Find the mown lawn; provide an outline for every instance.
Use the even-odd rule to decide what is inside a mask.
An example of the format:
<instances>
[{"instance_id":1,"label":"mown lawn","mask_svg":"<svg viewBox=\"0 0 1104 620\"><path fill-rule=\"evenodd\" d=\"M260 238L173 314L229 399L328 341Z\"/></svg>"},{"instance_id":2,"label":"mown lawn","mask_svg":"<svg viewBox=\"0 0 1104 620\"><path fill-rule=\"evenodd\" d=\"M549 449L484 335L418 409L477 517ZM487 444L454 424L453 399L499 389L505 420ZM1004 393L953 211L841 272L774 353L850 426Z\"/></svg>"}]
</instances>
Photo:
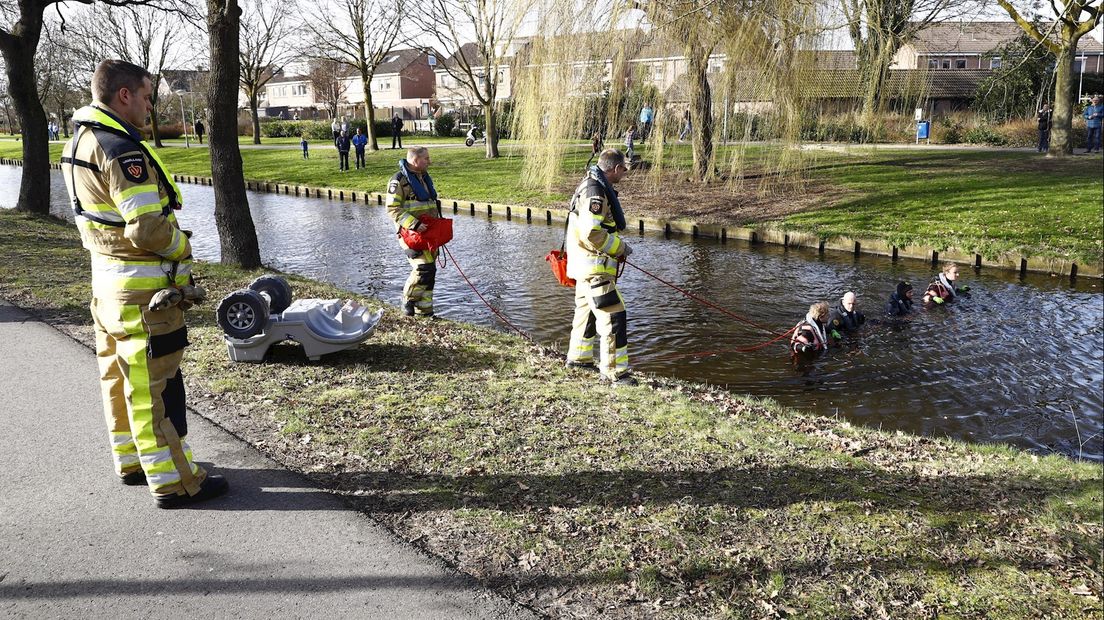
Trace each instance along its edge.
<instances>
[{"instance_id":1,"label":"mown lawn","mask_svg":"<svg viewBox=\"0 0 1104 620\"><path fill-rule=\"evenodd\" d=\"M1099 155L1050 160L1032 153L967 150L924 151L851 149L847 152L795 152L790 155L817 194L814 198L749 190L720 185L714 191L697 189L688 198L685 174L676 171L689 166L690 150L686 144L668 144L664 150L664 176L660 181L628 183L620 198L634 215L678 219L680 212L701 214L701 204L710 203L709 220L732 225L775 225L791 230L812 232L823 238L846 236L883 240L894 244L954 248L991 257L1004 252L1099 263L1104 255L1104 169ZM551 193L523 186L520 176L526 163L517 145L506 145L499 160L486 160L480 148L442 148L431 151L435 181L441 196L449 199L563 207L590 153L587 147L569 147L561 165L561 181ZM314 145L308 161L292 150L242 150L247 179L361 191L383 191L397 164L401 151L369 152L365 171L337 172L337 153L328 145ZM210 176L207 150L166 147L162 155L173 172L185 175ZM759 183L771 177L779 156L777 149L756 146L746 150L744 173ZM1 157L21 157L18 143L0 143ZM749 192L757 193L751 207L736 208ZM51 145L52 156L59 159L61 145ZM647 160L653 146L640 148ZM734 205L726 218L725 203ZM795 208L784 208L785 202L795 202Z\"/></svg>"},{"instance_id":2,"label":"mown lawn","mask_svg":"<svg viewBox=\"0 0 1104 620\"><path fill-rule=\"evenodd\" d=\"M591 374L565 371L557 357L506 334L448 321L415 322L388 308L378 332L360 348L308 363L295 345L279 345L263 365L230 363L210 304L189 314L191 342L184 363L192 406L273 457L339 493L405 538L543 613L564 617L697 617L1099 618L1102 611L1102 473L1099 465L1014 450L858 428L840 420L815 417L711 388L660 378L620 391L596 385ZM88 343L87 258L71 225L7 212L0 213L0 296L29 307ZM206 263L195 269L215 301L258 274ZM331 286L291 276L296 297L355 297Z\"/></svg>"}]
</instances>

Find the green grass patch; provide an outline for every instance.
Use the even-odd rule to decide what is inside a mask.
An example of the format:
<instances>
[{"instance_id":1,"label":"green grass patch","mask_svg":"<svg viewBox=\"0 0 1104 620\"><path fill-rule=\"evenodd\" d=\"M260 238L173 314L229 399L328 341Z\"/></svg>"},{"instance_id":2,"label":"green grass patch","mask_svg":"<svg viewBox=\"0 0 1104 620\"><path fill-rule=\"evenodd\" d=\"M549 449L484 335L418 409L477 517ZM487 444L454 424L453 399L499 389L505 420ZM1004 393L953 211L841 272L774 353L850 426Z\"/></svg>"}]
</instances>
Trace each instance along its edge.
<instances>
[{"instance_id":1,"label":"green grass patch","mask_svg":"<svg viewBox=\"0 0 1104 620\"><path fill-rule=\"evenodd\" d=\"M1101 613L1102 474L1100 466L1010 449L877 431L684 382L654 378L635 388L616 391L596 384L592 374L566 371L558 358L508 335L456 322L417 322L388 307L378 331L363 346L310 363L297 346L277 346L264 364L230 363L210 304L189 314L190 341L183 366L192 406L275 458L348 497L353 504L467 572L547 614L682 618L699 617L1098 618ZM88 261L70 224L3 211L0 215L0 296L19 303L88 341ZM214 300L247 283L259 273L203 263L195 270ZM296 297L357 297L331 286L289 275Z\"/></svg>"}]
</instances>

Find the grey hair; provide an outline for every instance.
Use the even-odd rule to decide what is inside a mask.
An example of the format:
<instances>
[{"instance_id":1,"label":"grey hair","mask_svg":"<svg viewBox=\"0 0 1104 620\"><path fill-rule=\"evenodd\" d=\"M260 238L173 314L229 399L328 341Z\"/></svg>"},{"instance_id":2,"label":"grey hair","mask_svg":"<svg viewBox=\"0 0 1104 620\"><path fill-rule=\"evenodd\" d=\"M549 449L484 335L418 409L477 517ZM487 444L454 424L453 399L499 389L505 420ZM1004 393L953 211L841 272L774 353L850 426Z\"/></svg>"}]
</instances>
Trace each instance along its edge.
<instances>
[{"instance_id":1,"label":"grey hair","mask_svg":"<svg viewBox=\"0 0 1104 620\"><path fill-rule=\"evenodd\" d=\"M601 152L598 159L598 168L604 172L611 171L619 165L625 165L625 155L616 149L610 148Z\"/></svg>"},{"instance_id":2,"label":"grey hair","mask_svg":"<svg viewBox=\"0 0 1104 620\"><path fill-rule=\"evenodd\" d=\"M428 154L428 148L424 146L414 146L407 149L406 157L407 161L412 161L418 157Z\"/></svg>"}]
</instances>

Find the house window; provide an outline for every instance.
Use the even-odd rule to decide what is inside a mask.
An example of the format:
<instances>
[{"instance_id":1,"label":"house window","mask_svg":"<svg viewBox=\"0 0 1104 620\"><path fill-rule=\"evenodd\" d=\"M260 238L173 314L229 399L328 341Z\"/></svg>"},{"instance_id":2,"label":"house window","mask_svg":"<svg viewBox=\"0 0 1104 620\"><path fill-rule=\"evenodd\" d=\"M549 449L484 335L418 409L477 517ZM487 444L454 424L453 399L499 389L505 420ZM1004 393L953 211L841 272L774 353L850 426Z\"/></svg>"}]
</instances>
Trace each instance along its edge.
<instances>
[{"instance_id":1,"label":"house window","mask_svg":"<svg viewBox=\"0 0 1104 620\"><path fill-rule=\"evenodd\" d=\"M1073 68L1073 74L1080 74L1082 71L1083 58L1079 58L1074 61Z\"/></svg>"},{"instance_id":2,"label":"house window","mask_svg":"<svg viewBox=\"0 0 1104 620\"><path fill-rule=\"evenodd\" d=\"M955 69L966 69L966 60L964 59L956 59L955 62Z\"/></svg>"},{"instance_id":3,"label":"house window","mask_svg":"<svg viewBox=\"0 0 1104 620\"><path fill-rule=\"evenodd\" d=\"M296 85L293 90L293 94L299 96L303 96L307 95L307 85L303 84L299 85Z\"/></svg>"},{"instance_id":4,"label":"house window","mask_svg":"<svg viewBox=\"0 0 1104 620\"><path fill-rule=\"evenodd\" d=\"M943 59L941 62L941 68L944 69L950 69L951 67L951 63L950 59Z\"/></svg>"},{"instance_id":5,"label":"house window","mask_svg":"<svg viewBox=\"0 0 1104 620\"><path fill-rule=\"evenodd\" d=\"M938 59L929 59L928 62L928 69L938 69L939 67L939 63Z\"/></svg>"},{"instance_id":6,"label":"house window","mask_svg":"<svg viewBox=\"0 0 1104 620\"><path fill-rule=\"evenodd\" d=\"M654 72L654 80L659 81L663 80L664 74L664 67L662 63L657 63L653 66Z\"/></svg>"},{"instance_id":7,"label":"house window","mask_svg":"<svg viewBox=\"0 0 1104 620\"><path fill-rule=\"evenodd\" d=\"M1001 57L997 56L990 59L990 69L994 70L1001 69L1002 65L1002 61Z\"/></svg>"}]
</instances>

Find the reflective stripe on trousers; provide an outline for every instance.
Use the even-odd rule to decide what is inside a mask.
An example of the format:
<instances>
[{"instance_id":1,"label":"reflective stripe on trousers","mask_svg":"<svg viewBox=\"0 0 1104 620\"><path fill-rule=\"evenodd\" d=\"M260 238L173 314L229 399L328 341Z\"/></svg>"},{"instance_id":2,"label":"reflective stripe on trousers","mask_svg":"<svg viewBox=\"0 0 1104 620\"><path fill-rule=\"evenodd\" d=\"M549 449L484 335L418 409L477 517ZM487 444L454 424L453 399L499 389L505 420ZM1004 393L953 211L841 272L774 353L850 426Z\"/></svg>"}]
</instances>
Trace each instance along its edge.
<instances>
[{"instance_id":1,"label":"reflective stripe on trousers","mask_svg":"<svg viewBox=\"0 0 1104 620\"><path fill-rule=\"evenodd\" d=\"M183 440L186 428L183 381L178 369L184 349L152 358L147 355L150 334L167 333L183 325L182 311L174 307L152 313L135 304L119 304L110 300L94 298L91 307L96 330L96 345L104 412L117 474L121 475L137 471L136 463L145 472L150 491L155 494L197 493L207 473L194 463L191 451Z\"/></svg>"},{"instance_id":2,"label":"reflective stripe on trousers","mask_svg":"<svg viewBox=\"0 0 1104 620\"><path fill-rule=\"evenodd\" d=\"M606 378L615 379L630 371L627 342L627 314L622 297L613 278L599 275L576 281L575 309L568 354L568 360L587 364L594 362L594 346L597 339L599 347L598 368Z\"/></svg>"},{"instance_id":3,"label":"reflective stripe on trousers","mask_svg":"<svg viewBox=\"0 0 1104 620\"><path fill-rule=\"evenodd\" d=\"M435 284L437 252L426 250L421 252L414 256L410 256L412 252L400 238L400 243L411 267L411 271L404 285L402 301L404 305L408 302L413 302L415 315L422 315L427 316L433 314L433 291Z\"/></svg>"}]
</instances>

